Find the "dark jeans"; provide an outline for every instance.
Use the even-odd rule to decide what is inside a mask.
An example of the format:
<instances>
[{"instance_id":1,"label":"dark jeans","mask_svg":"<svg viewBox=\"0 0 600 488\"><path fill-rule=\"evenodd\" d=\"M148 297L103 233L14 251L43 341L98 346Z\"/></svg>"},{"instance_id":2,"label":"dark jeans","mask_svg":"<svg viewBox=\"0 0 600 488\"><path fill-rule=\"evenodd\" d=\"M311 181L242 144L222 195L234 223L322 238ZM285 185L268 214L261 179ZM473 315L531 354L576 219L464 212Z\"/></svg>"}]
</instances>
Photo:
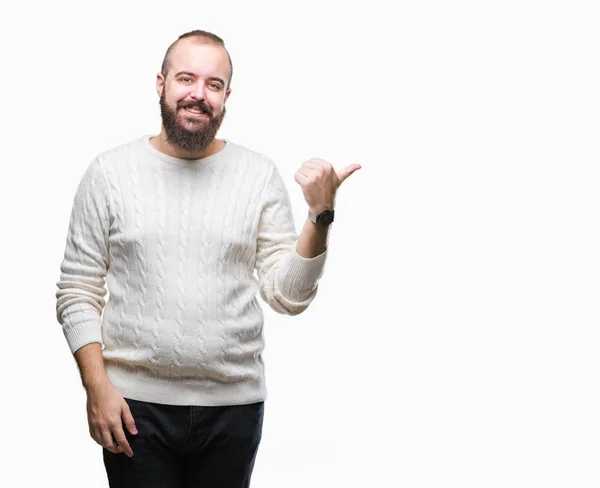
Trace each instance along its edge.
<instances>
[{"instance_id":1,"label":"dark jeans","mask_svg":"<svg viewBox=\"0 0 600 488\"><path fill-rule=\"evenodd\" d=\"M245 405L213 407L191 406L171 406L126 399L136 424L138 435L125 434L134 453L130 459L125 453L115 454L103 448L104 461L110 488L248 488L262 432L264 402Z\"/></svg>"}]
</instances>

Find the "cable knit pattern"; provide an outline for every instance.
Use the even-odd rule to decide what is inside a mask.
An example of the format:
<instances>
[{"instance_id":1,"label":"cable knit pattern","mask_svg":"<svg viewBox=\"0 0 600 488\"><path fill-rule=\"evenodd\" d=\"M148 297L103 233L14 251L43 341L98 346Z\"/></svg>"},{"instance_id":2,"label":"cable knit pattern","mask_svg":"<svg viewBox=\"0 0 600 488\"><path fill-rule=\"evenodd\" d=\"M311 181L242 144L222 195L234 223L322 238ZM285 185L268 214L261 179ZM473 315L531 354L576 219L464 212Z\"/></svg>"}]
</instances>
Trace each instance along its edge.
<instances>
[{"instance_id":1,"label":"cable knit pattern","mask_svg":"<svg viewBox=\"0 0 600 488\"><path fill-rule=\"evenodd\" d=\"M267 157L229 141L218 154L199 160L181 160L158 152L146 136L100 154L86 169L75 195L56 295L56 314L72 353L90 342L102 343L106 370L113 385L127 398L164 404L217 406L253 403L266 399L263 360L263 314L258 295L276 312L294 316L306 309L315 296L324 269L327 251L309 260L298 255L294 247L298 239L287 189L275 165Z\"/></svg>"}]
</instances>

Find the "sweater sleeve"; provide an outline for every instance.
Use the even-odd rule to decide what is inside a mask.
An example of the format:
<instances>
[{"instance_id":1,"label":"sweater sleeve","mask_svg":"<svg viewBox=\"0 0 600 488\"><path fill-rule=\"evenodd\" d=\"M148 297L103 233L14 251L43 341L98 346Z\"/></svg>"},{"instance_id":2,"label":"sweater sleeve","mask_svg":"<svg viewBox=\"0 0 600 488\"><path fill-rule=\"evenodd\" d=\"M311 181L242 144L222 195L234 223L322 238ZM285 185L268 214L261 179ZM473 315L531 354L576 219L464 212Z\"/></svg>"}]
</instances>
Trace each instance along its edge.
<instances>
[{"instance_id":1,"label":"sweater sleeve","mask_svg":"<svg viewBox=\"0 0 600 488\"><path fill-rule=\"evenodd\" d=\"M319 280L322 276L328 250L313 258L305 258L296 253L296 245L298 240L289 195L277 167L272 163L272 172L265 189L262 201L257 242L256 267L259 279L259 290L261 298L276 312L288 315L296 315L304 311L316 296Z\"/></svg>"},{"instance_id":2,"label":"sweater sleeve","mask_svg":"<svg viewBox=\"0 0 600 488\"><path fill-rule=\"evenodd\" d=\"M108 243L109 213L109 191L100 162L96 159L89 165L80 182L74 199L61 269L60 279L57 283L56 300L56 314L72 353L89 343L98 342L102 344L101 323L101 315L105 302L104 298L106 294L105 279L109 264Z\"/></svg>"}]
</instances>

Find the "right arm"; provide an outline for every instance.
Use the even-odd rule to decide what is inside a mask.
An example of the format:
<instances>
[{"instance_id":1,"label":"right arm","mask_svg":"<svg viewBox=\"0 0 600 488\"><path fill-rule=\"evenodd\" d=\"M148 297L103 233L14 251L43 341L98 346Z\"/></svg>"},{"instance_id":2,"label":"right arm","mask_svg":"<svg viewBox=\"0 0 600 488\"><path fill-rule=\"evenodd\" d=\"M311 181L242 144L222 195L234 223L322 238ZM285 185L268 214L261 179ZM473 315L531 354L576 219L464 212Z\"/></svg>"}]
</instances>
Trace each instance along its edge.
<instances>
[{"instance_id":1,"label":"right arm","mask_svg":"<svg viewBox=\"0 0 600 488\"><path fill-rule=\"evenodd\" d=\"M108 184L99 161L95 160L88 167L79 184L73 204L60 279L57 283L56 301L56 315L69 346L76 359L87 395L87 405L90 433L96 442L114 453L125 452L129 457L133 454L123 431L122 421L133 435L137 433L127 402L111 384L106 373L102 353L101 315L105 302L105 279L109 264L108 242L109 226L109 207L110 197Z\"/></svg>"},{"instance_id":2,"label":"right arm","mask_svg":"<svg viewBox=\"0 0 600 488\"><path fill-rule=\"evenodd\" d=\"M102 354L101 343L94 342L86 345L77 350L74 355L78 365L84 388L88 391L101 388L110 383L106 371Z\"/></svg>"},{"instance_id":3,"label":"right arm","mask_svg":"<svg viewBox=\"0 0 600 488\"><path fill-rule=\"evenodd\" d=\"M137 434L135 423L127 403L120 393L111 385L106 372L100 343L94 342L82 347L75 352L75 356L87 395L87 410L90 435L99 444L114 453L125 452L130 458L133 454L123 430L123 424L132 435Z\"/></svg>"}]
</instances>

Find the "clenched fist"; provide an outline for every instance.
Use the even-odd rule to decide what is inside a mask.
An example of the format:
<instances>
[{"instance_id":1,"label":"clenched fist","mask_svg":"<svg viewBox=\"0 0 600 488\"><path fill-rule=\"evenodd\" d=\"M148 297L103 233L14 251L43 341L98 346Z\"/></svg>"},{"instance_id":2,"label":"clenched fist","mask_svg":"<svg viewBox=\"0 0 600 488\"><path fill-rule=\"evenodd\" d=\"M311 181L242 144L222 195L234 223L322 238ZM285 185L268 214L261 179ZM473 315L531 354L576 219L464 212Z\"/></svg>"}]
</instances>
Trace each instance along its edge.
<instances>
[{"instance_id":1,"label":"clenched fist","mask_svg":"<svg viewBox=\"0 0 600 488\"><path fill-rule=\"evenodd\" d=\"M330 163L322 159L314 158L303 163L294 176L295 181L301 186L305 199L311 211L315 214L317 214L326 209L333 210L335 206L335 197L337 190L343 181L354 172L362 167L358 164L352 164L341 170L337 173Z\"/></svg>"}]
</instances>

